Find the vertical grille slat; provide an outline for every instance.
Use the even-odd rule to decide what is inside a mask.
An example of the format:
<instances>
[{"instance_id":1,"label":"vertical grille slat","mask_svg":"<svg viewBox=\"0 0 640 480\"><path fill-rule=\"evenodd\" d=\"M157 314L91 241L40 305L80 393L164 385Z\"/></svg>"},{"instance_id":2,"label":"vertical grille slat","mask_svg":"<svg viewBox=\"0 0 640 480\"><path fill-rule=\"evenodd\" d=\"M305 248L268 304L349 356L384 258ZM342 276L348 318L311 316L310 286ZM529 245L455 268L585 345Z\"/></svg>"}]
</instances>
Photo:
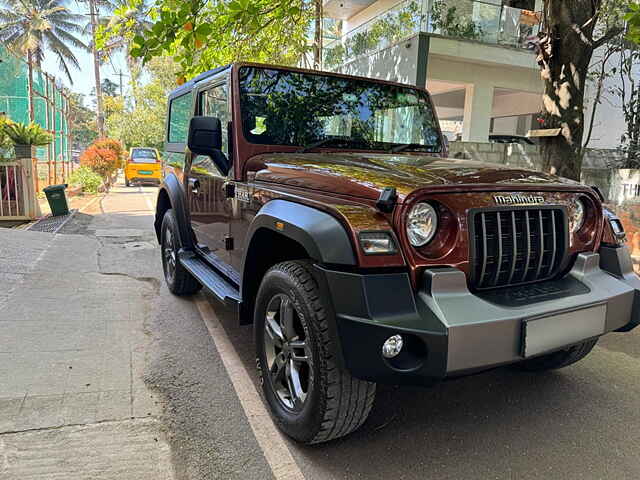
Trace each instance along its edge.
<instances>
[{"instance_id":1,"label":"vertical grille slat","mask_svg":"<svg viewBox=\"0 0 640 480\"><path fill-rule=\"evenodd\" d=\"M551 210L551 222L552 242L552 246L555 246L557 244L556 221L556 214L555 210ZM556 249L552 247L551 252L551 259L548 270L547 275L551 275L553 271L556 258Z\"/></svg>"},{"instance_id":2,"label":"vertical grille slat","mask_svg":"<svg viewBox=\"0 0 640 480\"><path fill-rule=\"evenodd\" d=\"M497 268L495 268L495 273L493 283L494 286L498 285L502 263L503 248L502 239L502 234L501 219L500 212L497 212L496 217L497 215L497 237L498 243L497 241L498 246L497 257Z\"/></svg>"},{"instance_id":3,"label":"vertical grille slat","mask_svg":"<svg viewBox=\"0 0 640 480\"><path fill-rule=\"evenodd\" d=\"M525 282L527 277L531 258L531 238L530 223L529 212L525 210L525 228L526 246L527 244L526 253L526 262L523 271L522 275L521 282Z\"/></svg>"},{"instance_id":4,"label":"vertical grille slat","mask_svg":"<svg viewBox=\"0 0 640 480\"><path fill-rule=\"evenodd\" d=\"M486 224L486 220L485 215L483 212L481 215L482 237L483 248L482 253L483 251L482 258L482 266L481 273L479 279L479 286L483 286L482 285L486 271L488 253L487 255L487 241Z\"/></svg>"},{"instance_id":5,"label":"vertical grille slat","mask_svg":"<svg viewBox=\"0 0 640 480\"><path fill-rule=\"evenodd\" d=\"M516 211L511 211L512 233L513 248L512 257L512 261L508 282L510 285L513 279L516 267L518 251L517 238Z\"/></svg>"},{"instance_id":6,"label":"vertical grille slat","mask_svg":"<svg viewBox=\"0 0 640 480\"><path fill-rule=\"evenodd\" d=\"M566 254L566 216L561 208L514 208L510 209L506 208L481 210L472 214L471 223L473 236L472 283L475 288L484 289L547 280L558 273Z\"/></svg>"},{"instance_id":7,"label":"vertical grille slat","mask_svg":"<svg viewBox=\"0 0 640 480\"><path fill-rule=\"evenodd\" d=\"M539 278L543 262L544 256L544 227L542 213L541 209L538 213L538 217L539 225L538 224L539 232L539 242L538 263L536 271L536 278Z\"/></svg>"}]
</instances>

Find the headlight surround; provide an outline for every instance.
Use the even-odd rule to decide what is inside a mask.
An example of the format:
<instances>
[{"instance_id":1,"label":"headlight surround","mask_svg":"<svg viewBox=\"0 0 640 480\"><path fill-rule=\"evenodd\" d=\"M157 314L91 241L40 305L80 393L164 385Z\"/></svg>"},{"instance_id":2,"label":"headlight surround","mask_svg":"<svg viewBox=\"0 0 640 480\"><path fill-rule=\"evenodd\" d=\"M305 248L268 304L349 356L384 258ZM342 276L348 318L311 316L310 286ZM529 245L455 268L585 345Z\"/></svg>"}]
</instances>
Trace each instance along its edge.
<instances>
[{"instance_id":1,"label":"headlight surround","mask_svg":"<svg viewBox=\"0 0 640 480\"><path fill-rule=\"evenodd\" d=\"M410 242L414 247L422 247L431 241L435 235L438 225L438 216L434 207L429 204L424 202L420 202L413 206L409 212L407 217L406 228L407 235Z\"/></svg>"},{"instance_id":2,"label":"headlight surround","mask_svg":"<svg viewBox=\"0 0 640 480\"><path fill-rule=\"evenodd\" d=\"M585 222L586 212L586 206L584 200L578 198L575 202L573 210L571 214L570 222L570 226L571 232L575 234L577 232L582 228Z\"/></svg>"}]
</instances>

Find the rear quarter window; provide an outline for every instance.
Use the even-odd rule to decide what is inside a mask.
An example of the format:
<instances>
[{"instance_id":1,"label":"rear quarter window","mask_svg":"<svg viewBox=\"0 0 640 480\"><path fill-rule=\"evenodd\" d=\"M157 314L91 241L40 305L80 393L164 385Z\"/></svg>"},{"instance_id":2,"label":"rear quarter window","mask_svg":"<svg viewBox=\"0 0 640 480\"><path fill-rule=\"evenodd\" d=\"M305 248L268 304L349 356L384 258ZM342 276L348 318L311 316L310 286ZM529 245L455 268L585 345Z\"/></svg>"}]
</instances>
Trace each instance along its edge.
<instances>
[{"instance_id":1,"label":"rear quarter window","mask_svg":"<svg viewBox=\"0 0 640 480\"><path fill-rule=\"evenodd\" d=\"M168 143L186 143L187 141L189 120L192 116L193 106L193 98L192 91L179 97L174 98L170 103L169 116L169 120Z\"/></svg>"}]
</instances>

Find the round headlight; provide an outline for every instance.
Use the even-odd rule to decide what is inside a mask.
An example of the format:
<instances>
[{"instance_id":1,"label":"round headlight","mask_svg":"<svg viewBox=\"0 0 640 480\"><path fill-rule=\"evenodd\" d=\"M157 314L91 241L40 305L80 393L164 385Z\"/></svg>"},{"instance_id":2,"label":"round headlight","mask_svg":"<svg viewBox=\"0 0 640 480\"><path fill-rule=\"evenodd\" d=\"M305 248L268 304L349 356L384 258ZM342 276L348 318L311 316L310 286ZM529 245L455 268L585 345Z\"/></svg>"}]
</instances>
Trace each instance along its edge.
<instances>
[{"instance_id":1,"label":"round headlight","mask_svg":"<svg viewBox=\"0 0 640 480\"><path fill-rule=\"evenodd\" d=\"M572 215L570 221L570 226L572 233L575 233L581 229L584 224L585 216L585 206L582 200L578 199L575 203Z\"/></svg>"},{"instance_id":2,"label":"round headlight","mask_svg":"<svg viewBox=\"0 0 640 480\"><path fill-rule=\"evenodd\" d=\"M426 203L418 203L412 207L408 215L407 222L407 234L410 242L413 246L418 247L424 246L432 239L436 232L438 224L438 218L435 209L430 205Z\"/></svg>"}]
</instances>

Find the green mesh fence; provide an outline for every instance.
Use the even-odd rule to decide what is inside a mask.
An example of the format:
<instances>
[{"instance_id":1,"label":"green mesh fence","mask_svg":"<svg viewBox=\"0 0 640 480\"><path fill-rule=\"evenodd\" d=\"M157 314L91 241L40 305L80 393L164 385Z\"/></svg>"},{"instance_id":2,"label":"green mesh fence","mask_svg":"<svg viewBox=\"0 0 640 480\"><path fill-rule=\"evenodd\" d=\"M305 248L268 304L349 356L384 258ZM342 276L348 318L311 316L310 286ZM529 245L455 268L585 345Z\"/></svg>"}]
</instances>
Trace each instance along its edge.
<instances>
[{"instance_id":1,"label":"green mesh fence","mask_svg":"<svg viewBox=\"0 0 640 480\"><path fill-rule=\"evenodd\" d=\"M34 121L54 135L54 140L50 146L37 148L37 157L39 162L67 162L71 160L68 140L69 129L67 115L68 105L61 88L56 85L52 77L46 75L38 69L33 70L33 99ZM0 47L0 112L5 114L13 121L24 123L29 123L28 74L28 66L24 61L8 53L4 48Z\"/></svg>"}]
</instances>

